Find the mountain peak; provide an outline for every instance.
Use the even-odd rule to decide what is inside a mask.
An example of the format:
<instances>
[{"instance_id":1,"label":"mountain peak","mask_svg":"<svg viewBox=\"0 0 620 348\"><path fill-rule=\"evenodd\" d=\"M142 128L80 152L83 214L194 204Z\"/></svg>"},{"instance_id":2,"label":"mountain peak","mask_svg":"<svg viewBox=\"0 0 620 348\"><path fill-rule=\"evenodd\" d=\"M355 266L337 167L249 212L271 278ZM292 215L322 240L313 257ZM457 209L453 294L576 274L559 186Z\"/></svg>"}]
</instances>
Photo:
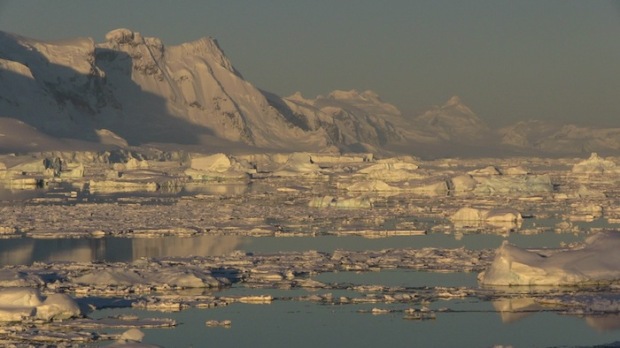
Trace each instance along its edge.
<instances>
[{"instance_id":1,"label":"mountain peak","mask_svg":"<svg viewBox=\"0 0 620 348\"><path fill-rule=\"evenodd\" d=\"M125 44L135 42L136 34L140 33L135 33L131 30L124 28L120 28L108 32L105 36L106 41L110 42L114 42L118 44Z\"/></svg>"},{"instance_id":2,"label":"mountain peak","mask_svg":"<svg viewBox=\"0 0 620 348\"><path fill-rule=\"evenodd\" d=\"M181 48L186 54L194 56L207 58L211 61L219 65L241 77L241 75L233 66L233 65L219 45L218 41L214 38L210 37L204 37L194 41L185 43L175 47Z\"/></svg>"},{"instance_id":3,"label":"mountain peak","mask_svg":"<svg viewBox=\"0 0 620 348\"><path fill-rule=\"evenodd\" d=\"M327 98L334 99L354 99L359 98L360 94L357 90L354 89L346 91L344 90L335 90L329 93L327 97Z\"/></svg>"},{"instance_id":4,"label":"mountain peak","mask_svg":"<svg viewBox=\"0 0 620 348\"><path fill-rule=\"evenodd\" d=\"M463 105L463 103L460 97L458 96L452 96L442 107L442 108L455 107L453 106Z\"/></svg>"}]
</instances>

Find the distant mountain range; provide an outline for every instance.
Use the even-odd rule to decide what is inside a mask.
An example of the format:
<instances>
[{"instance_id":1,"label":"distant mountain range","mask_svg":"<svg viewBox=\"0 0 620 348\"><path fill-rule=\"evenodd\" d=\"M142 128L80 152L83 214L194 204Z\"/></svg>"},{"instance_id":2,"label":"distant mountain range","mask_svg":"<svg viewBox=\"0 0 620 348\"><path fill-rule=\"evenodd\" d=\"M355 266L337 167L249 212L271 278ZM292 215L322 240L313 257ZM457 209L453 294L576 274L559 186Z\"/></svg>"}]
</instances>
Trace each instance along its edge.
<instances>
[{"instance_id":1,"label":"distant mountain range","mask_svg":"<svg viewBox=\"0 0 620 348\"><path fill-rule=\"evenodd\" d=\"M43 42L0 31L0 151L5 152L138 146L183 147L204 151L333 151L400 152L427 157L460 156L514 155L534 153L538 155L565 155L594 152L616 152L620 150L620 129L598 129L531 121L522 122L497 130L492 129L457 97L415 116L406 115L371 91L334 91L325 96L307 99L298 93L288 97L282 97L256 88L235 69L213 38L206 38L175 46L164 46L161 41L123 28L108 32L105 42L96 44L90 37L58 42Z\"/></svg>"}]
</instances>

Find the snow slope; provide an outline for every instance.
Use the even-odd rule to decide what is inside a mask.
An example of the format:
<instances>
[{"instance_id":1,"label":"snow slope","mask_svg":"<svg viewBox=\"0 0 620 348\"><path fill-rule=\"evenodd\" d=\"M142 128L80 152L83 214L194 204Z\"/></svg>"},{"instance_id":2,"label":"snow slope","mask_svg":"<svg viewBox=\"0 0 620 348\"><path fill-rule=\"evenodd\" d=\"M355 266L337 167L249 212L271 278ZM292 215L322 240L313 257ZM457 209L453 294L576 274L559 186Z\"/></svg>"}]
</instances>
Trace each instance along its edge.
<instances>
[{"instance_id":1,"label":"snow slope","mask_svg":"<svg viewBox=\"0 0 620 348\"><path fill-rule=\"evenodd\" d=\"M283 99L286 106L294 116L301 120L311 129L322 128L327 130L336 142L346 145L359 145L383 146L390 142L398 142L405 139L405 135L399 125L405 121L400 112L396 107L381 100L375 92L369 91L359 92L355 90L346 91L336 90L325 96L319 96L314 99L307 99L298 93Z\"/></svg>"},{"instance_id":2,"label":"snow slope","mask_svg":"<svg viewBox=\"0 0 620 348\"><path fill-rule=\"evenodd\" d=\"M458 96L454 96L441 106L436 106L418 116L413 120L418 129L422 130L427 133L434 134L441 140L446 141L452 141L464 143L474 143L485 139L485 137L489 136L490 130L486 123L467 106L462 101Z\"/></svg>"}]
</instances>

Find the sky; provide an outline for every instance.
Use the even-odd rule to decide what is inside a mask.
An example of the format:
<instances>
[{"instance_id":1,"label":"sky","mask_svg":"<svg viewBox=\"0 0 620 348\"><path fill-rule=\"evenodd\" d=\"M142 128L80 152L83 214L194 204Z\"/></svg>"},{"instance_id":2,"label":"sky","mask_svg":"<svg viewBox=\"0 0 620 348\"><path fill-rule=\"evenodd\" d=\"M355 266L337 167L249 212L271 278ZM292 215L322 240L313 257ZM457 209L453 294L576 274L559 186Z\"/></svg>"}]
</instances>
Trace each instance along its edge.
<instances>
[{"instance_id":1,"label":"sky","mask_svg":"<svg viewBox=\"0 0 620 348\"><path fill-rule=\"evenodd\" d=\"M0 0L0 30L42 40L90 37L102 43L106 32L123 26L148 36L161 38L165 45L173 45L207 36L216 38L230 60L249 82L262 89L285 97L299 91L309 99L336 89L372 90L408 115L414 115L434 105L441 105L455 94L485 121L496 128L522 120L535 119L577 124L620 127L620 1L584 0L393 0L382 2L374 0L261 0L195 0L173 1L149 0Z\"/></svg>"}]
</instances>

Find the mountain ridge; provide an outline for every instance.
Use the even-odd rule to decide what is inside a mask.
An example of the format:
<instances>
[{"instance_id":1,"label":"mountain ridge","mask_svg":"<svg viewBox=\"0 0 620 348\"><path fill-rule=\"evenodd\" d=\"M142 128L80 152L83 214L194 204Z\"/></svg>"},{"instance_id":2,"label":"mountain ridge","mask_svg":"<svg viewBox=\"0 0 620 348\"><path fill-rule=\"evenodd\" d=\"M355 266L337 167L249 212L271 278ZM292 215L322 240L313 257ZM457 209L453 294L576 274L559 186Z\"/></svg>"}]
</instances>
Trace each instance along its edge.
<instances>
[{"instance_id":1,"label":"mountain ridge","mask_svg":"<svg viewBox=\"0 0 620 348\"><path fill-rule=\"evenodd\" d=\"M259 151L397 151L411 154L422 153L428 156L474 156L493 151L499 154L534 152L544 154L563 154L620 151L620 129L600 129L525 121L499 129L491 129L458 95L415 116L405 115L395 106L384 101L374 91L336 90L324 95L306 99L300 92L284 98L257 88L245 79L224 53L216 39L209 37L167 47L159 38L147 37L128 29L117 29L106 33L104 42L97 43L91 38L46 42L0 31L0 118L18 120L10 123L10 129L18 129L22 121L24 134L43 133L38 139L70 139L52 144L82 144L86 147L101 146L137 146L162 144L201 147L208 151L218 146L253 148ZM0 148L45 148L43 141L36 146L0 146Z\"/></svg>"}]
</instances>

